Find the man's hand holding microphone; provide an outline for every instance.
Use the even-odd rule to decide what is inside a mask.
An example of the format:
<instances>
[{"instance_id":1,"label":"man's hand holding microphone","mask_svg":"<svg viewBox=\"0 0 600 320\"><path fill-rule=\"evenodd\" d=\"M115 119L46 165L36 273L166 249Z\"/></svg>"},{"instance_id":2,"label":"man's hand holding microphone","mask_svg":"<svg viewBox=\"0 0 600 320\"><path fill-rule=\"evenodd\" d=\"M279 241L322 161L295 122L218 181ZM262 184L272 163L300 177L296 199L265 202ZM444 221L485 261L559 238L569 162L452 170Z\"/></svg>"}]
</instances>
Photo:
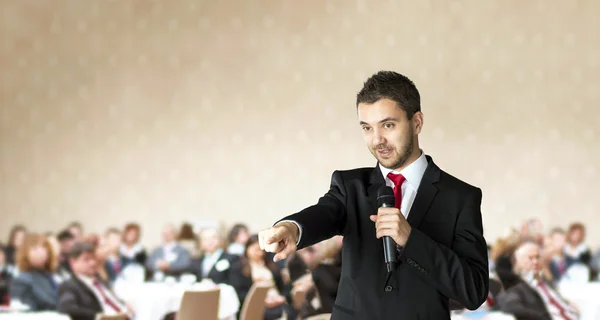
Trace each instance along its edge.
<instances>
[{"instance_id":1,"label":"man's hand holding microphone","mask_svg":"<svg viewBox=\"0 0 600 320\"><path fill-rule=\"evenodd\" d=\"M270 228L260 231L258 236L260 248L265 251L275 253L274 261L276 262L285 259L296 251L299 237L299 228L294 222L283 221Z\"/></svg>"}]
</instances>

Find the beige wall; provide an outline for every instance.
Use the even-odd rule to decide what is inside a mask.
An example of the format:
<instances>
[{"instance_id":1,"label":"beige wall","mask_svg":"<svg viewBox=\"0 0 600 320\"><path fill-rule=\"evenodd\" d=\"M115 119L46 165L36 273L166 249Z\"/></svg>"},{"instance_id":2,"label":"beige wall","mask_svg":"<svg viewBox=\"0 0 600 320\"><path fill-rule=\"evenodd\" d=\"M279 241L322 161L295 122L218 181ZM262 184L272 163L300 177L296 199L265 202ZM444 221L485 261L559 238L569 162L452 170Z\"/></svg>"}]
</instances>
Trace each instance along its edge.
<instances>
[{"instance_id":1,"label":"beige wall","mask_svg":"<svg viewBox=\"0 0 600 320\"><path fill-rule=\"evenodd\" d=\"M524 218L537 216L551 226L581 220L591 225L600 205L600 149L598 145L600 120L600 44L599 1L479 1L145 1L3 1L0 23L1 128L0 147L0 235L3 239L11 225L20 221L39 231L56 230L75 218L84 222L91 232L132 220L141 221L145 230L144 243L156 244L160 227L170 221L221 219L227 223L243 220L256 230L269 225L276 219L315 202L327 189L333 169L375 165L361 138L354 107L355 94L369 75L381 69L394 69L411 77L420 89L426 121L421 145L441 167L484 190L483 210L487 237L492 239ZM591 243L600 244L600 232L590 233Z\"/></svg>"}]
</instances>

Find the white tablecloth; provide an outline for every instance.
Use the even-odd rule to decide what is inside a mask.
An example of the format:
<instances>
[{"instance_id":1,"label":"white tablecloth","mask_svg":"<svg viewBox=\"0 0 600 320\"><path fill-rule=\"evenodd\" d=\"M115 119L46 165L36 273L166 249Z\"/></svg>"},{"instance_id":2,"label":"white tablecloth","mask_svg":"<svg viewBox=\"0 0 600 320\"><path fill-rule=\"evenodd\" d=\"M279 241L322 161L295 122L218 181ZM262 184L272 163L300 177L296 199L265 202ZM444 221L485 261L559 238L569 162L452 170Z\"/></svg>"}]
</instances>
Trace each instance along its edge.
<instances>
[{"instance_id":1,"label":"white tablecloth","mask_svg":"<svg viewBox=\"0 0 600 320\"><path fill-rule=\"evenodd\" d=\"M565 282L561 282L558 288L558 290L563 297L576 305L580 310L581 315L580 320L600 320L600 282L587 283Z\"/></svg>"},{"instance_id":2,"label":"white tablecloth","mask_svg":"<svg viewBox=\"0 0 600 320\"><path fill-rule=\"evenodd\" d=\"M10 313L0 312L0 320L70 320L70 318L66 315L53 312L36 312L14 313Z\"/></svg>"},{"instance_id":3,"label":"white tablecloth","mask_svg":"<svg viewBox=\"0 0 600 320\"><path fill-rule=\"evenodd\" d=\"M115 284L114 290L117 295L132 305L136 313L136 320L161 320L166 314L178 311L182 297L185 291L197 291L209 289L208 284L204 283L189 284L175 283L152 282L140 283L128 283L124 282ZM236 314L240 308L240 303L236 292L233 287L225 284L219 284L220 289L219 310L219 319L235 319Z\"/></svg>"}]
</instances>

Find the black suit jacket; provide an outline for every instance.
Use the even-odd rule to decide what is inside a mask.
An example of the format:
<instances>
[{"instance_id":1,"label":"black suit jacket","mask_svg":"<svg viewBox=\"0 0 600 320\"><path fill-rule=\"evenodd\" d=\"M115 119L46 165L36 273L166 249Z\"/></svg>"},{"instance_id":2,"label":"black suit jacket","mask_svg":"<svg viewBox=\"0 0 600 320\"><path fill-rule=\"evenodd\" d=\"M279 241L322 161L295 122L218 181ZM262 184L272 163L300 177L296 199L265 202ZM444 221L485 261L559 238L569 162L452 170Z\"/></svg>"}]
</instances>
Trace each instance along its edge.
<instances>
[{"instance_id":1,"label":"black suit jacket","mask_svg":"<svg viewBox=\"0 0 600 320\"><path fill-rule=\"evenodd\" d=\"M342 271L337 297L333 307L332 320L359 319L451 319L448 305L449 297L469 309L477 309L485 300L488 293L489 278L487 245L483 236L480 206L482 195L480 189L463 182L441 170L428 155L428 164L407 220L413 228L405 247L399 255L396 268L389 277L383 259L383 245L381 239L377 239L375 225L368 217L377 213L377 191L386 183L378 167L333 172L330 190L316 204L281 220L294 220L302 226L303 234L299 244L299 249L306 247L336 235L344 235Z\"/></svg>"},{"instance_id":2,"label":"black suit jacket","mask_svg":"<svg viewBox=\"0 0 600 320\"><path fill-rule=\"evenodd\" d=\"M240 258L237 256L228 255L224 250L223 252L212 267L206 277L202 276L202 264L204 260L205 256L196 259L192 259L190 266L190 271L195 274L199 282L203 278L209 278L215 283L223 283L230 284L230 276L231 266Z\"/></svg>"},{"instance_id":3,"label":"black suit jacket","mask_svg":"<svg viewBox=\"0 0 600 320\"><path fill-rule=\"evenodd\" d=\"M504 291L499 294L496 300L496 304L495 308L505 313L513 315L518 320L550 320L552 319L541 296L537 293L535 289L523 281L519 281L519 283Z\"/></svg>"},{"instance_id":4,"label":"black suit jacket","mask_svg":"<svg viewBox=\"0 0 600 320\"><path fill-rule=\"evenodd\" d=\"M58 311L70 316L71 320L95 320L96 315L103 312L102 305L93 292L78 277L74 276L60 284L58 295ZM123 304L123 301L118 301Z\"/></svg>"}]
</instances>

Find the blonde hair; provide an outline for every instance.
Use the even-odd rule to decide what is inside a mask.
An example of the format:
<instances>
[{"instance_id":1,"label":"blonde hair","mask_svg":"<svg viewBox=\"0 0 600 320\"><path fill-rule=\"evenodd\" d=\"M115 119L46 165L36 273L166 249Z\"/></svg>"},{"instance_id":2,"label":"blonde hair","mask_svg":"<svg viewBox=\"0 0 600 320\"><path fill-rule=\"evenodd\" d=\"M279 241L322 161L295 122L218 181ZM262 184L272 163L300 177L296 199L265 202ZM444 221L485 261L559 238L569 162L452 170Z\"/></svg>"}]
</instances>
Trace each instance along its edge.
<instances>
[{"instance_id":1,"label":"blonde hair","mask_svg":"<svg viewBox=\"0 0 600 320\"><path fill-rule=\"evenodd\" d=\"M55 253L51 244L46 237L40 234L34 233L30 233L25 236L22 246L18 250L16 256L16 262L18 267L21 272L26 272L34 269L29 260L29 253L32 248L39 245L43 246L46 249L48 258L44 266L44 270L53 273L57 269L58 265L57 257Z\"/></svg>"}]
</instances>

